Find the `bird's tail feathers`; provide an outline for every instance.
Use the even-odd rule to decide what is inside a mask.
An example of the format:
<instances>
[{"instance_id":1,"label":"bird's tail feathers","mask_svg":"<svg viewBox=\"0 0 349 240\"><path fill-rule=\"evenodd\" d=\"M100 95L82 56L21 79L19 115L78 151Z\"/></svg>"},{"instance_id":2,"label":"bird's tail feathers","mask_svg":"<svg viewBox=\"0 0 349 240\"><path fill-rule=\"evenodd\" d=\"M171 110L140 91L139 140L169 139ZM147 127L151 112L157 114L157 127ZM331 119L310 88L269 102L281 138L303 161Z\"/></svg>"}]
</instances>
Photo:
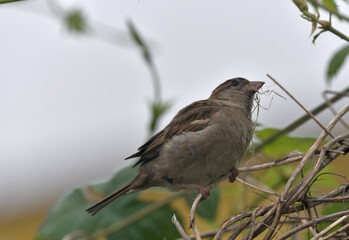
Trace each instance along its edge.
<instances>
[{"instance_id":1,"label":"bird's tail feathers","mask_svg":"<svg viewBox=\"0 0 349 240\"><path fill-rule=\"evenodd\" d=\"M130 182L114 192L110 194L103 199L93 205L87 209L85 210L92 215L94 215L103 208L116 199L123 195L139 191L140 190L135 190L131 188L132 182Z\"/></svg>"}]
</instances>

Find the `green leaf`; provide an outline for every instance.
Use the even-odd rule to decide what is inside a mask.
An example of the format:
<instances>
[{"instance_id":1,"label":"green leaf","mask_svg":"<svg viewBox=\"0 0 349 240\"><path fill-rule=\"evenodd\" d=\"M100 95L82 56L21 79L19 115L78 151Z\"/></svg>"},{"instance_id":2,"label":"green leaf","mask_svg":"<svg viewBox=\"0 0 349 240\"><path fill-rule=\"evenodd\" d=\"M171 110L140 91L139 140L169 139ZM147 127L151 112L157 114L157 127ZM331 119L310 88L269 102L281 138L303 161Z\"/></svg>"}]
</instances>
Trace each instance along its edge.
<instances>
[{"instance_id":1,"label":"green leaf","mask_svg":"<svg viewBox=\"0 0 349 240\"><path fill-rule=\"evenodd\" d=\"M327 82L330 83L330 82L337 73L344 63L347 56L348 56L349 52L349 45L346 45L334 54L331 59L328 65L327 74Z\"/></svg>"},{"instance_id":2,"label":"green leaf","mask_svg":"<svg viewBox=\"0 0 349 240\"><path fill-rule=\"evenodd\" d=\"M324 206L326 207L322 209L321 214L322 215L328 215L339 212L346 210L349 208L349 203L342 202L344 203L329 203Z\"/></svg>"},{"instance_id":3,"label":"green leaf","mask_svg":"<svg viewBox=\"0 0 349 240\"><path fill-rule=\"evenodd\" d=\"M94 202L88 200L86 193L81 189L76 189L59 200L52 208L48 214L38 233L37 239L43 239L56 240L61 239L68 234L78 230L82 230L92 235L97 231L111 226L117 222L119 222L147 206L151 203L145 201L139 198L139 193L131 194L120 198L106 207L100 212L94 216L88 215L84 210ZM178 233L171 221L171 217L176 211L169 206L167 205L160 208L117 232L108 233L108 239L162 239L166 237L169 239L174 239L179 237ZM133 168L126 168L117 173L112 179L104 183L91 186L96 191L101 191L105 195L113 191L127 182L136 174L137 170ZM178 219L181 221L180 214L176 213Z\"/></svg>"},{"instance_id":4,"label":"green leaf","mask_svg":"<svg viewBox=\"0 0 349 240\"><path fill-rule=\"evenodd\" d=\"M308 7L307 3L303 0L293 0L294 4L297 6L300 11L308 11Z\"/></svg>"},{"instance_id":5,"label":"green leaf","mask_svg":"<svg viewBox=\"0 0 349 240\"><path fill-rule=\"evenodd\" d=\"M317 22L313 21L312 23L312 27L311 31L310 36L313 35L316 30L317 26ZM315 42L316 38L321 34L317 34L313 39L313 44L315 44Z\"/></svg>"},{"instance_id":6,"label":"green leaf","mask_svg":"<svg viewBox=\"0 0 349 240\"><path fill-rule=\"evenodd\" d=\"M11 3L16 2L23 1L25 0L0 0L0 4Z\"/></svg>"},{"instance_id":7,"label":"green leaf","mask_svg":"<svg viewBox=\"0 0 349 240\"><path fill-rule=\"evenodd\" d=\"M65 17L65 22L67 27L69 31L78 33L82 33L86 32L87 28L87 24L84 17L83 16L82 12L79 10L72 10L68 12Z\"/></svg>"},{"instance_id":8,"label":"green leaf","mask_svg":"<svg viewBox=\"0 0 349 240\"><path fill-rule=\"evenodd\" d=\"M293 137L286 135L281 135L278 139L267 145L261 149L262 153L268 157L275 159L279 158L284 156L290 152L297 150L302 152L306 152L314 142L316 140L315 138L301 137ZM274 134L280 130L272 128L263 128L265 129L255 131L257 138L263 141L267 139Z\"/></svg>"},{"instance_id":9,"label":"green leaf","mask_svg":"<svg viewBox=\"0 0 349 240\"><path fill-rule=\"evenodd\" d=\"M170 101L160 102L155 102L151 103L151 107L152 115L150 123L150 129L152 133L156 128L160 119L170 108L172 104Z\"/></svg>"},{"instance_id":10,"label":"green leaf","mask_svg":"<svg viewBox=\"0 0 349 240\"><path fill-rule=\"evenodd\" d=\"M325 32L327 31L323 30L321 31L315 35L314 36L312 42L315 46L315 42L320 35ZM316 21L315 24L316 26ZM313 32L312 33L313 35Z\"/></svg>"},{"instance_id":11,"label":"green leaf","mask_svg":"<svg viewBox=\"0 0 349 240\"><path fill-rule=\"evenodd\" d=\"M271 189L277 190L275 189L277 189L281 186L287 183L288 180L294 170L294 166L290 164L286 165L284 165L279 167L271 168L267 170L267 174L263 174L261 175L259 180L265 184Z\"/></svg>"},{"instance_id":12,"label":"green leaf","mask_svg":"<svg viewBox=\"0 0 349 240\"><path fill-rule=\"evenodd\" d=\"M336 4L334 0L322 0L324 6L330 10L330 11L334 13L338 13L337 5Z\"/></svg>"},{"instance_id":13,"label":"green leaf","mask_svg":"<svg viewBox=\"0 0 349 240\"><path fill-rule=\"evenodd\" d=\"M148 64L152 64L152 59L150 51L148 47L143 39L141 35L135 26L132 21L129 20L127 23L128 28L130 32L130 34L135 43L141 48L143 56L145 60Z\"/></svg>"}]
</instances>

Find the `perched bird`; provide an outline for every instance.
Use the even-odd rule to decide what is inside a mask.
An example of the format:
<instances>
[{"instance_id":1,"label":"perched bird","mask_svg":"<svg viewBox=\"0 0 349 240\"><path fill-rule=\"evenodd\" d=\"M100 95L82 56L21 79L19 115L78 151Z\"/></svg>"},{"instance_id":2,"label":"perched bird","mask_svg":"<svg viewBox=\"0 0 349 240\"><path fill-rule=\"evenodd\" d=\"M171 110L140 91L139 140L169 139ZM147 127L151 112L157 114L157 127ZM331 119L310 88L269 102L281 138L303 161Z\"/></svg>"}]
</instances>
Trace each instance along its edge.
<instances>
[{"instance_id":1,"label":"perched bird","mask_svg":"<svg viewBox=\"0 0 349 240\"><path fill-rule=\"evenodd\" d=\"M125 159L140 157L134 166L140 165L138 173L133 180L95 204L85 211L93 215L120 196L140 191L154 186L165 187L174 191L185 189L196 190L203 195L203 199L207 198L210 189L227 177L232 183L238 174L236 165L244 156L253 134L253 128L251 118L254 94L261 88L264 82L251 82L243 78L234 78L224 82L216 88L208 99L195 102L180 110L168 125L162 130L156 134L140 147L137 152Z\"/></svg>"}]
</instances>

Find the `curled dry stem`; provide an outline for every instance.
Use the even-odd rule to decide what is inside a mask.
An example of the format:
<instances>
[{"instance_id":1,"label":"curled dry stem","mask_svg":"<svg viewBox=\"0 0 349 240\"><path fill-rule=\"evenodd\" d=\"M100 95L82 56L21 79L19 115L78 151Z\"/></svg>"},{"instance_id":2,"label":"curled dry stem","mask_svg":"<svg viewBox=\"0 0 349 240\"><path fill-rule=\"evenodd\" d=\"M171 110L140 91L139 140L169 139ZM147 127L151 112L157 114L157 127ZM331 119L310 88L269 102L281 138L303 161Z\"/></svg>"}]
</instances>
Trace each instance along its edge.
<instances>
[{"instance_id":1,"label":"curled dry stem","mask_svg":"<svg viewBox=\"0 0 349 240\"><path fill-rule=\"evenodd\" d=\"M322 222L324 222L344 216L348 216L349 214L349 210L345 211L343 211L332 214L322 217L314 219L293 229L279 238L279 240L285 240L289 237L302 230L314 225L316 225Z\"/></svg>"}]
</instances>

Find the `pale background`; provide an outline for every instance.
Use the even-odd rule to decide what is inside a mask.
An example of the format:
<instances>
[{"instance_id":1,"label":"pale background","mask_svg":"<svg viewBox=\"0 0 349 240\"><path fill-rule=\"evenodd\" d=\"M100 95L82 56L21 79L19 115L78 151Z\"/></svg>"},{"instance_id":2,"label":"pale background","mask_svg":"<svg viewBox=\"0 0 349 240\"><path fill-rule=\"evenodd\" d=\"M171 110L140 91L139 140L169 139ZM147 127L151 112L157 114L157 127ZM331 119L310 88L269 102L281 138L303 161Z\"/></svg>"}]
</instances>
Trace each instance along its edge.
<instances>
[{"instance_id":1,"label":"pale background","mask_svg":"<svg viewBox=\"0 0 349 240\"><path fill-rule=\"evenodd\" d=\"M324 33L313 46L310 35L311 24L302 19L298 10L291 1L270 0L226 1L181 0L171 1L158 0L78 1L60 1L62 7L82 9L88 18L114 27L121 31L113 43L93 37L68 33L61 20L57 18L42 0L34 0L0 6L0 194L0 226L38 215L39 223L46 211L58 197L71 189L109 177L118 169L130 163L122 160L136 151L149 134L147 127L150 116L148 105L153 96L153 88L151 78L138 49L127 37L126 19L131 19L142 34L149 42L161 79L163 99L172 99L173 107L161 122L161 127L165 126L179 109L196 100L207 98L213 89L225 80L239 76L252 80L267 81L264 90L274 90L286 97L284 93L266 77L267 72L275 77L307 107L312 108L323 101L321 94L324 89L340 90L349 85L349 70L346 64L331 86L325 85L325 71L331 55L346 43L330 33ZM274 99L269 110L261 110L259 121L267 126L283 127L304 113L291 99L285 100L274 95ZM321 130L308 124L294 133L300 135L315 136ZM334 25L348 34L349 28L335 21ZM332 116L328 112L319 116L325 124ZM268 106L273 95L262 97L264 106ZM339 109L348 99L336 105ZM342 8L345 13L349 8Z\"/></svg>"}]
</instances>

